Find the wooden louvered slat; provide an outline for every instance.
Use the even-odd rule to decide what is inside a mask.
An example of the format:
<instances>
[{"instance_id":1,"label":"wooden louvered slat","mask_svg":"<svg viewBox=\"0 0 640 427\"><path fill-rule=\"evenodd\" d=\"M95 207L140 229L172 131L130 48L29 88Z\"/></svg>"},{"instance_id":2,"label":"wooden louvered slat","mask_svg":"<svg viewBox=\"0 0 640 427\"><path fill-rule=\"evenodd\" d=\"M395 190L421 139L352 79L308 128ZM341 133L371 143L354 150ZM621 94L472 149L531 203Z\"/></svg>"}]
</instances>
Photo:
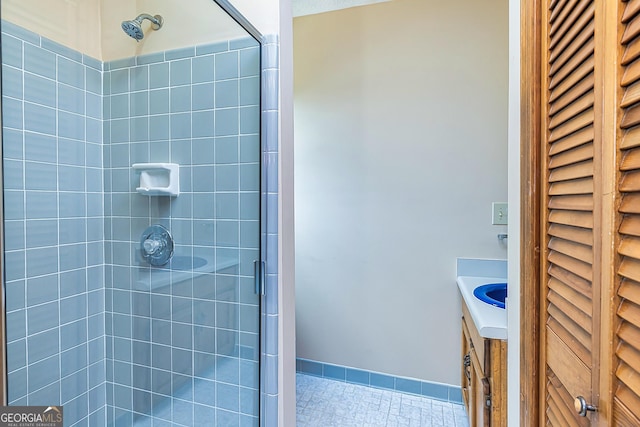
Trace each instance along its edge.
<instances>
[{"instance_id":1,"label":"wooden louvered slat","mask_svg":"<svg viewBox=\"0 0 640 427\"><path fill-rule=\"evenodd\" d=\"M560 311L567 316L577 325L578 325L590 335L592 334L591 325L591 317L587 315L570 302L566 300L552 290L548 295L548 301Z\"/></svg>"},{"instance_id":2,"label":"wooden louvered slat","mask_svg":"<svg viewBox=\"0 0 640 427\"><path fill-rule=\"evenodd\" d=\"M546 414L548 421L547 426L553 427L557 426L566 425L566 421L562 420L554 411L558 410L557 406L555 402L549 401Z\"/></svg>"},{"instance_id":3,"label":"wooden louvered slat","mask_svg":"<svg viewBox=\"0 0 640 427\"><path fill-rule=\"evenodd\" d=\"M545 335L546 343L546 356L547 366L553 371L569 394L573 396L584 395L588 392L591 385L590 379L591 375L589 367L582 362L572 350L568 343L564 342L552 331L547 326Z\"/></svg>"},{"instance_id":4,"label":"wooden louvered slat","mask_svg":"<svg viewBox=\"0 0 640 427\"><path fill-rule=\"evenodd\" d=\"M640 169L640 150L627 150L624 154L620 166L620 171L627 171L636 169Z\"/></svg>"},{"instance_id":5,"label":"wooden louvered slat","mask_svg":"<svg viewBox=\"0 0 640 427\"><path fill-rule=\"evenodd\" d=\"M624 193L640 191L640 170L637 170L633 172L628 172L623 175L619 187L619 191Z\"/></svg>"},{"instance_id":6,"label":"wooden louvered slat","mask_svg":"<svg viewBox=\"0 0 640 427\"><path fill-rule=\"evenodd\" d=\"M591 110L590 110L583 113L570 122L562 124L553 130L549 138L549 143L554 143L559 141L582 129L592 125L594 119L593 114Z\"/></svg>"},{"instance_id":7,"label":"wooden louvered slat","mask_svg":"<svg viewBox=\"0 0 640 427\"><path fill-rule=\"evenodd\" d=\"M594 94L590 91L577 100L575 100L568 106L553 116L549 124L550 129L556 128L559 125L568 121L583 112L591 109L594 104Z\"/></svg>"},{"instance_id":8,"label":"wooden louvered slat","mask_svg":"<svg viewBox=\"0 0 640 427\"><path fill-rule=\"evenodd\" d=\"M592 312L592 306L591 299L584 295L578 292L572 287L556 279L552 278L549 282L549 288L555 292L565 300L572 303L577 308L587 316L591 318Z\"/></svg>"},{"instance_id":9,"label":"wooden louvered slat","mask_svg":"<svg viewBox=\"0 0 640 427\"><path fill-rule=\"evenodd\" d=\"M579 353L583 354L588 353L591 346L591 333L583 328L570 317L570 315L563 311L563 307L559 307L550 300L547 308L548 316L547 326L551 327L564 329L565 333L558 334L567 337L571 337L571 339L567 342L571 344L574 341L580 344L584 349L583 353L576 347L575 353ZM589 359L589 357L585 355L585 360Z\"/></svg>"},{"instance_id":10,"label":"wooden louvered slat","mask_svg":"<svg viewBox=\"0 0 640 427\"><path fill-rule=\"evenodd\" d=\"M553 62L560 52L564 50L569 42L574 39L579 32L591 21L593 20L594 12L594 4L586 1L581 1L568 18L550 40L549 46L550 52L550 62ZM589 8L589 10L585 12L585 8Z\"/></svg>"},{"instance_id":11,"label":"wooden louvered slat","mask_svg":"<svg viewBox=\"0 0 640 427\"><path fill-rule=\"evenodd\" d=\"M623 343L617 348L616 354L621 361L625 363L636 372L640 372L640 353L633 346L627 345Z\"/></svg>"},{"instance_id":12,"label":"wooden louvered slat","mask_svg":"<svg viewBox=\"0 0 640 427\"><path fill-rule=\"evenodd\" d=\"M629 21L626 26L622 36L621 43L623 46L640 34L640 20L636 17Z\"/></svg>"},{"instance_id":13,"label":"wooden louvered slat","mask_svg":"<svg viewBox=\"0 0 640 427\"><path fill-rule=\"evenodd\" d=\"M574 225L578 227L587 228L593 228L593 212L565 211L552 211L549 215L549 222L553 223L569 225Z\"/></svg>"},{"instance_id":14,"label":"wooden louvered slat","mask_svg":"<svg viewBox=\"0 0 640 427\"><path fill-rule=\"evenodd\" d=\"M623 76L621 80L621 86L626 87L640 80L640 61L636 60L630 64L626 68Z\"/></svg>"},{"instance_id":15,"label":"wooden louvered slat","mask_svg":"<svg viewBox=\"0 0 640 427\"><path fill-rule=\"evenodd\" d=\"M593 144L584 144L584 145L577 147L574 149L552 156L549 163L549 168L552 169L572 164L580 163L581 162L593 158L594 153Z\"/></svg>"},{"instance_id":16,"label":"wooden louvered slat","mask_svg":"<svg viewBox=\"0 0 640 427\"><path fill-rule=\"evenodd\" d=\"M618 315L623 319L635 325L640 324L640 307L632 303L624 301L620 305L618 311ZM640 388L640 382L639 385Z\"/></svg>"},{"instance_id":17,"label":"wooden louvered slat","mask_svg":"<svg viewBox=\"0 0 640 427\"><path fill-rule=\"evenodd\" d=\"M549 190L549 194L553 196L557 195L574 194L592 194L594 189L593 184L593 179L589 177L589 178L578 179L567 181L556 182L551 185Z\"/></svg>"},{"instance_id":18,"label":"wooden louvered slat","mask_svg":"<svg viewBox=\"0 0 640 427\"><path fill-rule=\"evenodd\" d=\"M619 228L619 233L621 234L633 236L640 236L640 217L635 215L625 215L623 219Z\"/></svg>"},{"instance_id":19,"label":"wooden louvered slat","mask_svg":"<svg viewBox=\"0 0 640 427\"><path fill-rule=\"evenodd\" d=\"M614 399L614 417L616 424L614 425L625 426L637 426L640 415L640 398L628 388L621 383L616 391L616 396Z\"/></svg>"},{"instance_id":20,"label":"wooden louvered slat","mask_svg":"<svg viewBox=\"0 0 640 427\"><path fill-rule=\"evenodd\" d=\"M555 9L552 13L552 18L550 32L550 36L553 37L554 35L566 20L569 15L575 7L579 0L569 0L565 6L561 8L557 8L559 13L557 13L554 17Z\"/></svg>"},{"instance_id":21,"label":"wooden louvered slat","mask_svg":"<svg viewBox=\"0 0 640 427\"><path fill-rule=\"evenodd\" d=\"M618 366L616 373L617 378L621 381L632 391L637 395L640 395L640 381L638 381L638 372L626 364L622 362Z\"/></svg>"},{"instance_id":22,"label":"wooden louvered slat","mask_svg":"<svg viewBox=\"0 0 640 427\"><path fill-rule=\"evenodd\" d=\"M617 336L623 341L627 343L635 346L637 350L640 349L640 329L635 325L631 324L627 322L623 322L618 329Z\"/></svg>"},{"instance_id":23,"label":"wooden louvered slat","mask_svg":"<svg viewBox=\"0 0 640 427\"><path fill-rule=\"evenodd\" d=\"M621 19L622 23L628 23L634 16L640 12L640 0L629 0L625 8Z\"/></svg>"},{"instance_id":24,"label":"wooden louvered slat","mask_svg":"<svg viewBox=\"0 0 640 427\"><path fill-rule=\"evenodd\" d=\"M555 410L560 412L561 416L559 427L579 427L589 425L575 415L575 411L570 410L572 407L567 404L571 397L567 398L568 393L561 384L549 386L549 398L551 398L557 409Z\"/></svg>"},{"instance_id":25,"label":"wooden louvered slat","mask_svg":"<svg viewBox=\"0 0 640 427\"><path fill-rule=\"evenodd\" d=\"M547 325L553 332L557 334L560 339L566 342L570 343L576 354L585 364L591 363L591 352L589 351L589 347L591 340L591 335L579 327L567 317L564 313L560 313L554 306L550 311L550 316L547 322ZM563 326L565 323L571 330L571 331ZM553 317L554 313L558 317Z\"/></svg>"},{"instance_id":26,"label":"wooden louvered slat","mask_svg":"<svg viewBox=\"0 0 640 427\"><path fill-rule=\"evenodd\" d=\"M552 419L551 425L555 427L579 427L579 425L574 418L566 409L563 401L555 387L550 387L548 395L549 410L551 411Z\"/></svg>"},{"instance_id":27,"label":"wooden louvered slat","mask_svg":"<svg viewBox=\"0 0 640 427\"><path fill-rule=\"evenodd\" d=\"M553 250L576 259L586 263L593 263L592 247L588 246L568 240L555 238L552 238L549 243L548 247Z\"/></svg>"},{"instance_id":28,"label":"wooden louvered slat","mask_svg":"<svg viewBox=\"0 0 640 427\"><path fill-rule=\"evenodd\" d=\"M557 99L561 95L565 93L582 80L589 77L592 72L593 74L595 61L592 55L585 61L579 65L579 67L574 70L574 72L561 82L556 82L553 87L548 87L551 91L549 98L551 100Z\"/></svg>"},{"instance_id":29,"label":"wooden louvered slat","mask_svg":"<svg viewBox=\"0 0 640 427\"><path fill-rule=\"evenodd\" d=\"M633 214L640 214L640 194L636 193L629 193L624 195L619 208L619 212Z\"/></svg>"},{"instance_id":30,"label":"wooden louvered slat","mask_svg":"<svg viewBox=\"0 0 640 427\"><path fill-rule=\"evenodd\" d=\"M556 21L563 11L575 4L575 0L560 0L550 8L551 12L549 18L549 23L552 24Z\"/></svg>"},{"instance_id":31,"label":"wooden louvered slat","mask_svg":"<svg viewBox=\"0 0 640 427\"><path fill-rule=\"evenodd\" d=\"M640 306L640 283L626 279L621 282L622 283L618 290L618 295L627 300L628 300L637 305ZM640 347L640 340L636 342ZM640 327L640 325L637 326Z\"/></svg>"},{"instance_id":32,"label":"wooden louvered slat","mask_svg":"<svg viewBox=\"0 0 640 427\"><path fill-rule=\"evenodd\" d=\"M566 196L554 196L550 199L549 204L549 208L553 209L566 210L591 211L593 210L593 197L590 195L568 195Z\"/></svg>"},{"instance_id":33,"label":"wooden louvered slat","mask_svg":"<svg viewBox=\"0 0 640 427\"><path fill-rule=\"evenodd\" d=\"M623 66L627 65L639 57L640 57L640 38L638 38L633 40L626 44L626 48L624 51L623 56L621 62Z\"/></svg>"},{"instance_id":34,"label":"wooden louvered slat","mask_svg":"<svg viewBox=\"0 0 640 427\"><path fill-rule=\"evenodd\" d=\"M630 106L640 101L640 83L634 83L626 88L623 98L620 104L621 107L625 108Z\"/></svg>"},{"instance_id":35,"label":"wooden louvered slat","mask_svg":"<svg viewBox=\"0 0 640 427\"><path fill-rule=\"evenodd\" d=\"M618 248L618 253L625 256L630 257L637 259L640 259L640 238L627 236L622 239ZM624 289L622 288L618 291L620 292ZM638 291L640 295L640 287Z\"/></svg>"},{"instance_id":36,"label":"wooden louvered slat","mask_svg":"<svg viewBox=\"0 0 640 427\"><path fill-rule=\"evenodd\" d=\"M631 258L623 258L618 269L618 274L623 277L636 281L640 282L640 261L635 260Z\"/></svg>"},{"instance_id":37,"label":"wooden louvered slat","mask_svg":"<svg viewBox=\"0 0 640 427\"><path fill-rule=\"evenodd\" d=\"M550 304L548 308L549 318L546 326L555 333L558 332L558 336L568 341L577 356L581 358L585 363L591 360L590 344L592 337L588 332L581 328L567 315L554 305Z\"/></svg>"},{"instance_id":38,"label":"wooden louvered slat","mask_svg":"<svg viewBox=\"0 0 640 427\"><path fill-rule=\"evenodd\" d=\"M623 135L623 139L620 148L624 150L632 148L639 147L640 145L640 127L636 127L627 130Z\"/></svg>"},{"instance_id":39,"label":"wooden louvered slat","mask_svg":"<svg viewBox=\"0 0 640 427\"><path fill-rule=\"evenodd\" d=\"M555 87L559 82L563 80L574 71L575 71L582 62L593 55L595 46L593 38L590 38L586 43L579 48L576 52L572 53L571 58L559 68L554 70L550 75L551 79L550 87Z\"/></svg>"},{"instance_id":40,"label":"wooden louvered slat","mask_svg":"<svg viewBox=\"0 0 640 427\"><path fill-rule=\"evenodd\" d=\"M587 298L592 299L592 292L591 283L583 278L579 277L575 274L556 265L552 265L548 271L549 276L558 280L582 294Z\"/></svg>"},{"instance_id":41,"label":"wooden louvered slat","mask_svg":"<svg viewBox=\"0 0 640 427\"><path fill-rule=\"evenodd\" d=\"M551 224L548 231L548 235L555 237L570 240L581 243L585 245L593 245L593 235L592 231L588 229L564 225L556 224Z\"/></svg>"},{"instance_id":42,"label":"wooden louvered slat","mask_svg":"<svg viewBox=\"0 0 640 427\"><path fill-rule=\"evenodd\" d=\"M578 163L573 163L563 167L557 168L552 171L549 176L549 182L552 183L569 180L581 178L588 177L592 176L593 172L593 160L588 160Z\"/></svg>"},{"instance_id":43,"label":"wooden louvered slat","mask_svg":"<svg viewBox=\"0 0 640 427\"><path fill-rule=\"evenodd\" d=\"M623 115L621 122L621 129L627 129L640 124L640 105L636 104L626 110Z\"/></svg>"},{"instance_id":44,"label":"wooden louvered slat","mask_svg":"<svg viewBox=\"0 0 640 427\"><path fill-rule=\"evenodd\" d=\"M555 56L555 59L550 62L552 64L549 73L550 76L554 76L561 69L572 59L577 55L582 55L583 59L587 57L588 55L593 53L593 48L589 53L589 44L584 45L590 40L592 40L594 28L594 23L592 19L587 22L587 24L577 35L574 39L564 39L566 40L570 40L567 45L563 50L558 50L559 54ZM575 63L574 68L578 65Z\"/></svg>"},{"instance_id":45,"label":"wooden louvered slat","mask_svg":"<svg viewBox=\"0 0 640 427\"><path fill-rule=\"evenodd\" d=\"M571 103L585 94L593 90L594 84L593 75L591 74L579 82L579 83L570 88L567 92L561 93L558 92L558 99L550 99L551 109L550 107L549 114L553 116L559 111Z\"/></svg>"},{"instance_id":46,"label":"wooden louvered slat","mask_svg":"<svg viewBox=\"0 0 640 427\"><path fill-rule=\"evenodd\" d=\"M551 250L548 257L549 261L571 272L584 279L591 281L592 279L592 267L588 264L567 256Z\"/></svg>"},{"instance_id":47,"label":"wooden louvered slat","mask_svg":"<svg viewBox=\"0 0 640 427\"><path fill-rule=\"evenodd\" d=\"M553 156L568 151L572 149L580 146L584 144L591 143L594 138L594 130L592 126L590 126L576 132L552 144L549 150L549 155Z\"/></svg>"}]
</instances>

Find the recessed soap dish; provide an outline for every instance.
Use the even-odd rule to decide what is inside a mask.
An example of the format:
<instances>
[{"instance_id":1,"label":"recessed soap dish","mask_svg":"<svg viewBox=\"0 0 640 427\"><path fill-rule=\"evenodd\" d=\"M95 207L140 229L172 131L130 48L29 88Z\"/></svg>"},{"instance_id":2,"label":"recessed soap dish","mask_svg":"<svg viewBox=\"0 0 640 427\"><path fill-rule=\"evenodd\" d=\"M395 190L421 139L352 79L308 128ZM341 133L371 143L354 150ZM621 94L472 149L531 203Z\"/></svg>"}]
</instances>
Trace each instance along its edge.
<instances>
[{"instance_id":1,"label":"recessed soap dish","mask_svg":"<svg viewBox=\"0 0 640 427\"><path fill-rule=\"evenodd\" d=\"M132 165L133 169L140 172L140 181L136 191L147 196L170 196L174 197L178 196L180 191L179 180L179 165L172 163L138 163Z\"/></svg>"}]
</instances>

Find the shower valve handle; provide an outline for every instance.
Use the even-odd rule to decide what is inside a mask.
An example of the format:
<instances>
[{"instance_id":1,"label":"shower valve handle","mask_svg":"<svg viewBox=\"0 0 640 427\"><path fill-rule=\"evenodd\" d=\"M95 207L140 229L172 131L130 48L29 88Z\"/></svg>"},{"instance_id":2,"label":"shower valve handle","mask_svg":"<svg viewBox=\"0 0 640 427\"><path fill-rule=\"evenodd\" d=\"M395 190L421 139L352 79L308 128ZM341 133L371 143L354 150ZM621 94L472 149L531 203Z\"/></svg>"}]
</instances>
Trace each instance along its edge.
<instances>
[{"instance_id":1,"label":"shower valve handle","mask_svg":"<svg viewBox=\"0 0 640 427\"><path fill-rule=\"evenodd\" d=\"M161 241L155 239L149 238L144 241L143 246L144 249L147 254L151 255L155 253L159 250L164 246Z\"/></svg>"}]
</instances>

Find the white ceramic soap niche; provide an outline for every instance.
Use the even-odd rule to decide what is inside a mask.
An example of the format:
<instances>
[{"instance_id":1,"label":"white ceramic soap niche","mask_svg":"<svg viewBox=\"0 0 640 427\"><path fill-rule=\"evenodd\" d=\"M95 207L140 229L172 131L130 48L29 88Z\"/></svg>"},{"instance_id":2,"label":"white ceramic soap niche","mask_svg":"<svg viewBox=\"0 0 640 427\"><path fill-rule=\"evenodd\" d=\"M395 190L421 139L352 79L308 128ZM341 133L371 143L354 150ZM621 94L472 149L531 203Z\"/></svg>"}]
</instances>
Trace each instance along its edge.
<instances>
[{"instance_id":1,"label":"white ceramic soap niche","mask_svg":"<svg viewBox=\"0 0 640 427\"><path fill-rule=\"evenodd\" d=\"M180 191L179 178L179 165L172 163L137 163L132 166L135 171L139 172L140 182L135 191L147 196L170 196L174 197L178 196Z\"/></svg>"}]
</instances>

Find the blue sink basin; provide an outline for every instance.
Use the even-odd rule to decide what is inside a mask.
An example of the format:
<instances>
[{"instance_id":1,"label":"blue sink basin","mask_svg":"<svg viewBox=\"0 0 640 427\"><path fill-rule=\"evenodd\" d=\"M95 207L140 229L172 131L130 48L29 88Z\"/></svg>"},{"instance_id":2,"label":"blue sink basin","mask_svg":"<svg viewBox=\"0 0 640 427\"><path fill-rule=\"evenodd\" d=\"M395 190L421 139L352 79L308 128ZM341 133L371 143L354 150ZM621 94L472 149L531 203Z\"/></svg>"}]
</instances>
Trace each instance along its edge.
<instances>
[{"instance_id":1,"label":"blue sink basin","mask_svg":"<svg viewBox=\"0 0 640 427\"><path fill-rule=\"evenodd\" d=\"M491 284L487 284L476 287L473 292L474 296L480 300L488 304L504 309L505 307L505 300L507 293L507 283L495 283Z\"/></svg>"}]
</instances>

